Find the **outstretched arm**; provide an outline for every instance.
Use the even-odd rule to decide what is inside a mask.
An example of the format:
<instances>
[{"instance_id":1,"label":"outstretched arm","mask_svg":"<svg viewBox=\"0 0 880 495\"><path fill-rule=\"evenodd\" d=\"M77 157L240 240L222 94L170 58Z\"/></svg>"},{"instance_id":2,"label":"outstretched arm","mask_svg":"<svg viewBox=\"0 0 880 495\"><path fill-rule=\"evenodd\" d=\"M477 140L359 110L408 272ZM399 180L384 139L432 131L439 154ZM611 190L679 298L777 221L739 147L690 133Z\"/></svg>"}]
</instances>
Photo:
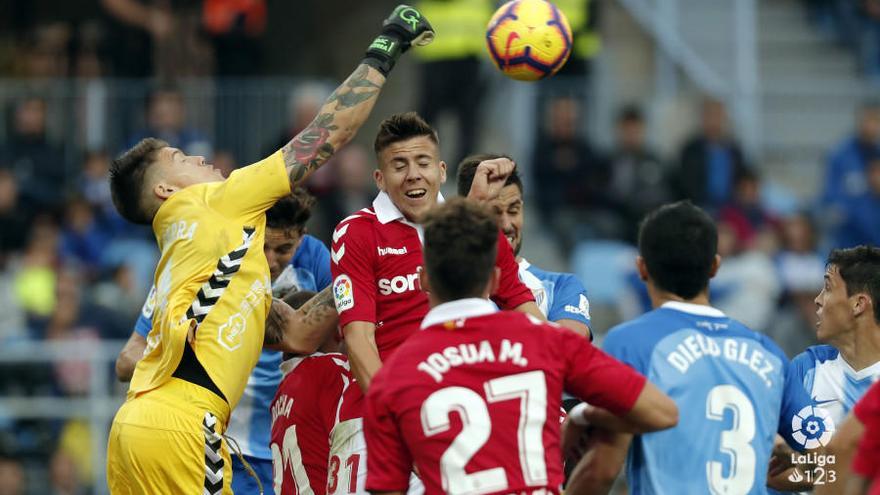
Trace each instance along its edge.
<instances>
[{"instance_id":1,"label":"outstretched arm","mask_svg":"<svg viewBox=\"0 0 880 495\"><path fill-rule=\"evenodd\" d=\"M433 31L429 23L418 10L406 5L399 5L384 22L382 32L368 48L363 61L347 79L328 98L315 118L309 125L281 149L292 189L298 185L328 160L333 153L350 141L369 116L385 80L400 56L413 45L426 45L433 39Z\"/></svg>"},{"instance_id":2,"label":"outstretched arm","mask_svg":"<svg viewBox=\"0 0 880 495\"><path fill-rule=\"evenodd\" d=\"M265 326L264 347L289 353L302 355L314 353L321 346L337 327L338 317L332 297L332 287L327 287L308 301L300 308L295 310L279 299L274 299Z\"/></svg>"}]
</instances>

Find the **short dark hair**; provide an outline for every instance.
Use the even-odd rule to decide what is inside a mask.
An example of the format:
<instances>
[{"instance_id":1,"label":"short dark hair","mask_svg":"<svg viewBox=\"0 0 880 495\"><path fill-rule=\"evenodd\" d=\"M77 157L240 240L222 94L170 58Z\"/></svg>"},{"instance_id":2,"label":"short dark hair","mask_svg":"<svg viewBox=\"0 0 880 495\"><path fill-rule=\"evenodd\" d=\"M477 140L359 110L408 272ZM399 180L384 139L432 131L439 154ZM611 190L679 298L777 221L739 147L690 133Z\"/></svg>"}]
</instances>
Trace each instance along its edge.
<instances>
[{"instance_id":1,"label":"short dark hair","mask_svg":"<svg viewBox=\"0 0 880 495\"><path fill-rule=\"evenodd\" d=\"M377 155L383 150L392 144L413 138L423 136L427 137L436 144L439 144L439 140L436 130L432 127L420 116L415 112L405 112L391 115L380 123L379 130L374 142L374 150Z\"/></svg>"},{"instance_id":2,"label":"short dark hair","mask_svg":"<svg viewBox=\"0 0 880 495\"><path fill-rule=\"evenodd\" d=\"M640 107L632 103L624 106L618 111L617 120L618 123L638 122L644 122L644 116Z\"/></svg>"},{"instance_id":3,"label":"short dark hair","mask_svg":"<svg viewBox=\"0 0 880 495\"><path fill-rule=\"evenodd\" d=\"M110 167L109 177L112 199L117 210L124 219L137 224L151 224L153 212L148 212L144 204L144 189L146 172L156 160L158 151L169 146L167 142L154 138L145 138L133 147L113 160Z\"/></svg>"},{"instance_id":4,"label":"short dark hair","mask_svg":"<svg viewBox=\"0 0 880 495\"><path fill-rule=\"evenodd\" d=\"M479 297L489 280L494 267L497 253L498 229L494 214L486 206L461 198L454 198L427 213L424 222L424 259L432 291L440 300L449 301L469 297Z\"/></svg>"},{"instance_id":5,"label":"short dark hair","mask_svg":"<svg viewBox=\"0 0 880 495\"><path fill-rule=\"evenodd\" d=\"M296 290L288 293L281 299L293 309L298 309L316 295L316 292L307 290Z\"/></svg>"},{"instance_id":6,"label":"short dark hair","mask_svg":"<svg viewBox=\"0 0 880 495\"><path fill-rule=\"evenodd\" d=\"M672 293L685 299L692 299L708 287L714 260L717 253L718 233L712 218L704 211L688 201L681 201L665 205L648 214L641 223L638 238L638 248L653 282L661 289Z\"/></svg>"},{"instance_id":7,"label":"short dark hair","mask_svg":"<svg viewBox=\"0 0 880 495\"><path fill-rule=\"evenodd\" d=\"M475 175L478 166L482 161L500 158L507 158L512 160L511 156L501 154L485 153L483 154L476 154L465 157L458 165L457 184L458 194L461 196L467 196L471 188ZM521 194L523 193L523 185L517 169L514 169L505 182L505 187L512 184L517 186Z\"/></svg>"},{"instance_id":8,"label":"short dark hair","mask_svg":"<svg viewBox=\"0 0 880 495\"><path fill-rule=\"evenodd\" d=\"M315 203L315 198L309 194L306 190L301 187L296 187L291 193L278 200L270 209L266 211L266 227L276 229L293 229L302 230L311 216L312 208Z\"/></svg>"},{"instance_id":9,"label":"short dark hair","mask_svg":"<svg viewBox=\"0 0 880 495\"><path fill-rule=\"evenodd\" d=\"M873 246L862 245L852 248L831 250L826 264L836 266L845 284L848 296L858 293L865 293L870 297L874 311L874 321L880 324L880 310L876 307L880 299L880 248Z\"/></svg>"}]
</instances>

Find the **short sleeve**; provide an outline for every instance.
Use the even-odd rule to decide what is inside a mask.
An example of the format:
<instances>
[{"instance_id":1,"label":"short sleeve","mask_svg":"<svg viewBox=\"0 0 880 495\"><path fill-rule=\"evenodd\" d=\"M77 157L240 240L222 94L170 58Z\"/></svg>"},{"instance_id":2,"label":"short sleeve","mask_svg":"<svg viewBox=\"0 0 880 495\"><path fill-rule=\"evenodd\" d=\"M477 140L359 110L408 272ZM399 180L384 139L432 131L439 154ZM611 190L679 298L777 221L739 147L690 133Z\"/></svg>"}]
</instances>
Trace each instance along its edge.
<instances>
[{"instance_id":1,"label":"short sleeve","mask_svg":"<svg viewBox=\"0 0 880 495\"><path fill-rule=\"evenodd\" d=\"M582 282L573 275L567 274L559 279L554 289L555 293L553 296L553 305L548 311L548 320L553 321L558 321L564 319L569 319L577 321L589 326L590 324L590 307L585 288Z\"/></svg>"},{"instance_id":2,"label":"short sleeve","mask_svg":"<svg viewBox=\"0 0 880 495\"><path fill-rule=\"evenodd\" d=\"M334 232L334 242L330 256L332 261L330 267L333 278L333 291L336 308L339 315L339 323L342 328L353 321L376 322L376 282L374 272L374 244L369 223L355 219L342 223Z\"/></svg>"},{"instance_id":3,"label":"short sleeve","mask_svg":"<svg viewBox=\"0 0 880 495\"><path fill-rule=\"evenodd\" d=\"M280 150L264 160L233 171L225 181L211 191L207 198L208 205L217 211L230 216L244 216L262 213L268 209L280 198L290 193L290 183Z\"/></svg>"},{"instance_id":4,"label":"short sleeve","mask_svg":"<svg viewBox=\"0 0 880 495\"><path fill-rule=\"evenodd\" d=\"M642 353L651 352L647 342L641 341L634 341L627 336L623 328L614 328L606 336L603 342L602 349L610 356L630 366L640 373L647 374L647 359L643 358Z\"/></svg>"},{"instance_id":5,"label":"short sleeve","mask_svg":"<svg viewBox=\"0 0 880 495\"><path fill-rule=\"evenodd\" d=\"M521 280L519 274L519 266L516 262L515 257L509 243L500 230L498 231L498 251L496 259L496 266L501 269L501 279L497 292L491 296L493 300L502 310L512 310L521 305L530 301L534 301L534 296L527 286Z\"/></svg>"},{"instance_id":6,"label":"short sleeve","mask_svg":"<svg viewBox=\"0 0 880 495\"><path fill-rule=\"evenodd\" d=\"M790 363L782 351L771 342L764 341L764 345L774 353L782 362L784 379L782 401L779 419L778 432L792 448L798 451L804 451L804 445L794 439L792 420L803 408L815 405L803 385L803 378L797 374L797 368Z\"/></svg>"},{"instance_id":7,"label":"short sleeve","mask_svg":"<svg viewBox=\"0 0 880 495\"><path fill-rule=\"evenodd\" d=\"M646 378L629 366L620 362L594 346L583 337L568 331L557 330L560 341L559 354L565 356L566 369L565 378L565 390L590 404L606 409L616 415L626 414L631 410L646 384Z\"/></svg>"},{"instance_id":8,"label":"short sleeve","mask_svg":"<svg viewBox=\"0 0 880 495\"><path fill-rule=\"evenodd\" d=\"M383 396L386 389L384 368L376 376L368 391L366 399L366 412L364 430L368 453L366 490L373 492L406 491L409 485L410 473L413 463L409 450L405 446L401 432L393 414L389 409L390 401Z\"/></svg>"},{"instance_id":9,"label":"short sleeve","mask_svg":"<svg viewBox=\"0 0 880 495\"><path fill-rule=\"evenodd\" d=\"M143 337L146 338L152 328L152 315L155 308L156 298L156 287L153 285L143 305L140 313L134 327L134 332Z\"/></svg>"}]
</instances>

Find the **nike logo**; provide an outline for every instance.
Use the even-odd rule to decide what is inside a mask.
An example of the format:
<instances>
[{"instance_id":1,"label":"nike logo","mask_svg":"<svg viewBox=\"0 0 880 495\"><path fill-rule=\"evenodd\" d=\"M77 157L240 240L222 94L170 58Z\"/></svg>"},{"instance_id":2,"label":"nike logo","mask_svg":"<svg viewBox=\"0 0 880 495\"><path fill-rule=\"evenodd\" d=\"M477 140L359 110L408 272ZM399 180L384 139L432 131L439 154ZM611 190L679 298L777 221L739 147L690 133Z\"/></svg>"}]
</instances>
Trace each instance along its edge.
<instances>
[{"instance_id":1,"label":"nike logo","mask_svg":"<svg viewBox=\"0 0 880 495\"><path fill-rule=\"evenodd\" d=\"M820 400L813 398L815 399L813 399L816 405L822 405L836 402L840 402L840 399L836 399Z\"/></svg>"}]
</instances>

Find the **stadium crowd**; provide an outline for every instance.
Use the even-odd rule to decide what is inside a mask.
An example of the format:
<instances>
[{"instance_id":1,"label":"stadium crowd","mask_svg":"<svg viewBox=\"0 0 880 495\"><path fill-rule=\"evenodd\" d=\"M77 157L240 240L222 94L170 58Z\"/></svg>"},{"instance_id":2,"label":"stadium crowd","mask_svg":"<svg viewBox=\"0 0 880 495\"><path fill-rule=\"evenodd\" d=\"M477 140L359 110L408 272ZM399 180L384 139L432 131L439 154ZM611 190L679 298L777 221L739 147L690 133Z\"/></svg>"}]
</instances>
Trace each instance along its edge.
<instances>
[{"instance_id":1,"label":"stadium crowd","mask_svg":"<svg viewBox=\"0 0 880 495\"><path fill-rule=\"evenodd\" d=\"M546 125L536 126L530 167L531 175L524 177L528 217L534 217L532 230L557 242L568 266L587 286L593 306L593 332L599 342L608 328L650 310L650 300L632 265L639 219L662 204L687 197L710 213L717 222L722 268L710 287L714 305L730 316L774 338L791 358L815 342L815 297L822 288L826 256L832 249L880 242L880 102L866 101L854 116L852 134L828 153L824 190L800 198L761 178L761 165L745 154L730 128L724 103L708 98L700 103L699 126L674 156L663 156L649 145L645 111L638 102L622 107L613 123L615 142L609 150L594 144L583 125L587 95L550 96L541 100ZM151 283L158 255L151 230L123 221L112 204L108 178L112 158L144 137L156 136L189 154L207 156L226 176L253 157L237 157L213 140L215 123L195 124L188 119L186 96L167 78L175 59L160 47L177 44L167 36L195 36L196 28L171 30L209 13L206 9L179 15L156 10L135 37L118 26L135 23L138 2L104 0L110 35L119 31L128 42L154 44L149 56L133 66L131 52L105 53L98 46L99 24L29 26L17 40L20 58L3 63L9 74L37 77L158 76L163 82L144 95L143 105L131 111L143 125L109 146L89 148L55 140L51 122L81 126L82 113L68 105L52 106L55 101L36 91L25 97L2 101L8 122L0 139L0 347L19 341L116 341L128 339ZM25 494L25 468L48 464L50 473L39 486L47 493L80 494L91 485L87 427L85 421L15 421L0 411L0 494ZM332 163L309 179L305 187L318 199L308 231L329 246L334 225L369 202L376 192L372 179L373 155L356 142L339 151ZM249 30L233 32L221 22L208 38L214 51L193 46L193 53L172 55L204 62L193 65L194 75L257 74L258 48L253 44L266 12L247 12ZM52 366L0 364L0 396L83 396L89 384L88 368L73 357ZM288 129L278 129L279 139L260 144L272 151L304 129L328 94L319 83L305 83L293 93ZM821 22L837 2L810 2ZM866 21L865 33L878 43L876 20ZM874 60L870 71L880 73L880 61ZM608 264L611 255L628 263Z\"/></svg>"}]
</instances>

